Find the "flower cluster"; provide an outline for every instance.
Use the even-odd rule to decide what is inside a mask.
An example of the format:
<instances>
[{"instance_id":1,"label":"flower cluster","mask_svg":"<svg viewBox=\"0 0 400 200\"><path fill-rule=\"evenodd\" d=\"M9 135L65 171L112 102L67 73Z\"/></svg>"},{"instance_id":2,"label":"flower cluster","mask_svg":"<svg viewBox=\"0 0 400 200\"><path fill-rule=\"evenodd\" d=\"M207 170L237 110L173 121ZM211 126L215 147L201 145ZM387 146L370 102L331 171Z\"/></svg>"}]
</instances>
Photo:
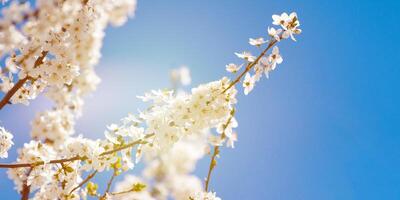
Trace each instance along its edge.
<instances>
[{"instance_id":1,"label":"flower cluster","mask_svg":"<svg viewBox=\"0 0 400 200\"><path fill-rule=\"evenodd\" d=\"M297 14L294 12L289 15L287 13L283 13L280 15L272 15L274 25L278 25L282 28L275 29L274 27L268 28L268 33L270 40L266 40L262 37L254 39L252 38L249 39L249 44L256 47L261 48L263 45L268 44L266 48L261 53L258 57L254 56L249 52L246 51L242 53L235 53L237 57L243 59L247 63L239 65L232 63L226 65L226 69L228 72L235 73L239 71L245 64L246 67L244 71L243 71L238 80L244 76L243 84L244 90L244 94L248 94L254 87L256 82L260 80L263 74L268 78L271 71L275 70L277 64L281 64L283 62L283 58L280 54L279 49L275 44L283 39L291 38L295 41L294 35L301 33L301 29L297 28L301 25L300 24L297 17ZM270 48L272 48L271 54L265 55ZM249 70L254 69L254 73L252 76Z\"/></svg>"},{"instance_id":2,"label":"flower cluster","mask_svg":"<svg viewBox=\"0 0 400 200\"><path fill-rule=\"evenodd\" d=\"M43 112L38 113L32 123L31 122L32 127L31 134L32 138L37 139L41 139L46 141L49 143L56 143L55 146L59 146L60 144L64 143L67 138L71 136L74 132L74 123L73 116L68 110L64 109L65 110L55 110Z\"/></svg>"},{"instance_id":3,"label":"flower cluster","mask_svg":"<svg viewBox=\"0 0 400 200\"><path fill-rule=\"evenodd\" d=\"M69 1L53 0L38 0L34 9L28 2L22 3L15 1L11 2L9 6L2 9L4 18L0 19L0 56L6 59L6 65L0 74L0 88L5 93L15 93L8 97L10 102L28 104L28 99L33 99L47 87L54 92L59 91L59 95L49 95L50 98L57 96L55 101L59 104L64 104L58 96L65 95L70 96L70 92L79 98L84 94L93 90L100 81L93 70L101 55L100 50L105 29L108 24L121 25L126 21L128 15L132 14L136 6L136 0L111 0L91 1L73 0ZM17 91L12 91L11 87L16 87ZM14 82L17 76L19 85Z\"/></svg>"},{"instance_id":4,"label":"flower cluster","mask_svg":"<svg viewBox=\"0 0 400 200\"><path fill-rule=\"evenodd\" d=\"M27 183L33 190L40 188L43 185L51 181L51 178L54 173L52 165L43 164L34 168L18 168L9 170L9 176L14 182L18 191L21 191L25 180ZM52 147L48 145L33 140L28 143L25 143L23 148L19 149L18 152L19 155L17 159L17 163L33 163L42 162L47 163L51 160L56 158L56 153Z\"/></svg>"},{"instance_id":5,"label":"flower cluster","mask_svg":"<svg viewBox=\"0 0 400 200\"><path fill-rule=\"evenodd\" d=\"M0 158L7 158L8 156L8 151L11 147L14 144L12 140L13 136L12 134L4 129L4 127L0 127Z\"/></svg>"},{"instance_id":6,"label":"flower cluster","mask_svg":"<svg viewBox=\"0 0 400 200\"><path fill-rule=\"evenodd\" d=\"M229 79L223 77L221 80L212 82L193 88L190 95L184 94L177 96L173 96L171 91L153 91L140 97L144 101L152 101L153 105L150 109L140 114L140 116L145 122L147 126L146 134L155 134L153 144L161 150L167 149L185 135L196 134L201 134L205 131L222 126L231 115L233 109L233 105L237 102L236 97L237 92L235 88L230 88L226 91L230 83ZM227 134L228 139L232 138L230 134ZM232 131L227 132L231 133Z\"/></svg>"}]
</instances>

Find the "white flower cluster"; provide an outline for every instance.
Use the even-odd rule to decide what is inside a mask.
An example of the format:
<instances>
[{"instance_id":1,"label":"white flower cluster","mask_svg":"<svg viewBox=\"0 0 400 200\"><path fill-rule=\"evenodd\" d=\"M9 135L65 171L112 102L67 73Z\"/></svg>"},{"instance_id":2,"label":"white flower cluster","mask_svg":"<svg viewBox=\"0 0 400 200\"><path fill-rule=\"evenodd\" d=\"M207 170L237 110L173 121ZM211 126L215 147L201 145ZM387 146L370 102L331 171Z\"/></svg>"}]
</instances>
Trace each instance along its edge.
<instances>
[{"instance_id":1,"label":"white flower cluster","mask_svg":"<svg viewBox=\"0 0 400 200\"><path fill-rule=\"evenodd\" d=\"M12 134L4 129L4 127L0 127L0 158L7 158L8 156L8 151L11 147L14 144L12 140L13 136Z\"/></svg>"},{"instance_id":2,"label":"white flower cluster","mask_svg":"<svg viewBox=\"0 0 400 200\"><path fill-rule=\"evenodd\" d=\"M221 198L217 197L215 192L199 192L194 196L189 199L192 200L221 200Z\"/></svg>"},{"instance_id":3,"label":"white flower cluster","mask_svg":"<svg viewBox=\"0 0 400 200\"><path fill-rule=\"evenodd\" d=\"M132 14L136 6L136 0L108 0L92 1L72 0L68 1L56 0L40 0L36 2L36 8L30 7L29 2L21 3L15 1L11 2L9 6L2 9L3 18L0 19L0 57L6 58L6 65L0 76L0 87L5 94L15 85L13 77L17 76L19 81L23 80L22 85L11 98L9 102L29 104L28 99L33 99L48 86L53 93L58 91L60 95L48 95L52 97L72 94L80 96L95 89L100 79L95 75L93 68L100 58L100 50L105 29L107 24L120 25L126 21L128 15ZM58 97L54 100L59 104L65 104L59 101L63 98ZM10 77L7 73L12 73Z\"/></svg>"},{"instance_id":4,"label":"white flower cluster","mask_svg":"<svg viewBox=\"0 0 400 200\"><path fill-rule=\"evenodd\" d=\"M210 111L211 103L215 97L208 97L203 94L208 94L217 96L224 95L221 91L229 85L226 79L203 85L193 89L191 94L179 93L174 96L172 91L154 91L140 98L146 101L153 100L158 107L166 107L170 109L154 108L154 104L146 113L142 113L141 116L146 115L154 116L156 111L158 116L167 111L162 116L177 108L171 106L179 105L185 107L179 107L179 113L166 115L169 116L177 116L177 119L165 119L175 126L185 125L184 129L188 129L187 132L180 133L174 129L170 128L172 141L166 143L167 148L164 148L160 151L154 143L157 139L161 130L155 131L155 138L152 146L146 145L142 150L144 155L145 165L142 178L135 177L128 175L122 182L118 183L114 191L116 194L117 199L132 199L141 197L144 199L154 199L164 200L169 199L186 200L202 194L203 189L201 179L192 174L198 161L203 158L208 148L209 144L214 145L214 141L210 141L209 138L217 138L220 146L224 140L210 133L210 128L215 128L218 133L222 134L225 126L227 130L225 137L232 136L231 129L237 125L237 123L229 112L232 108L230 104L233 104L236 92L233 87L226 96L225 102L229 108L224 117L221 117L220 123L206 125L201 119L210 117L201 116L192 120L194 114L189 112L193 107L186 107L185 104L194 105L189 102L195 101L197 110L204 110L203 114L216 115ZM134 183L142 183L146 185L146 190L138 192L130 189ZM204 128L189 129L191 123L196 120L196 123L205 124ZM224 126L229 118L233 125ZM188 112L181 112L181 110L187 110ZM180 70L178 69L172 71L175 72ZM175 84L173 80L171 84ZM179 117L177 115L185 115ZM150 125L146 124L147 128ZM169 146L171 142L173 145ZM217 88L218 84L220 88ZM165 127L160 129L166 129ZM200 113L195 114L200 115Z\"/></svg>"},{"instance_id":5,"label":"white flower cluster","mask_svg":"<svg viewBox=\"0 0 400 200\"><path fill-rule=\"evenodd\" d=\"M28 168L22 168L10 169L8 172L9 176L14 182L18 191L22 190L23 183L26 179L28 185L34 190L40 188L46 183L52 180L52 175L54 174L53 167L49 164L45 164L36 167L32 169ZM31 163L42 162L47 163L51 160L56 158L56 153L52 147L48 145L33 140L28 143L25 143L23 148L19 149L18 152L19 155L17 159L17 163Z\"/></svg>"},{"instance_id":6,"label":"white flower cluster","mask_svg":"<svg viewBox=\"0 0 400 200\"><path fill-rule=\"evenodd\" d=\"M0 69L0 90L5 93L22 83L9 101L13 103L26 103L45 90L46 96L56 102L53 110L38 113L33 121L31 134L33 138L40 141L32 141L19 150L19 156L16 163L29 163L46 162L52 159L64 159L79 157L79 159L71 162L55 165L49 164L34 166L30 172L30 168L18 168L9 170L10 178L14 180L19 192L27 179L32 191L40 185L40 190L35 193L34 199L71 199L80 198L78 192L83 193L81 189L71 192L80 182L82 172L92 170L102 171L109 168L119 160L117 153L104 155L102 154L122 145L113 144L107 140L90 140L81 136L73 137L75 120L80 115L83 102L82 97L95 89L100 80L94 72L94 67L101 56L100 51L104 34L104 30L109 23L113 25L122 25L126 20L128 15L132 15L136 6L136 0L108 0L92 1L72 0L68 1L58 0L38 0L35 7L31 7L28 2L21 3L16 1L10 3L8 7L1 8L4 17L0 19L0 55L5 61L5 67ZM130 151L132 147L124 150L121 161L127 169L133 167L130 160ZM6 147L11 143L6 140L2 141Z\"/></svg>"},{"instance_id":7,"label":"white flower cluster","mask_svg":"<svg viewBox=\"0 0 400 200\"><path fill-rule=\"evenodd\" d=\"M74 124L73 115L66 109L61 110L55 110L43 112L38 113L36 117L32 123L31 122L32 127L31 134L32 138L37 139L41 139L46 141L49 143L56 143L53 145L58 146L66 141L66 139L71 136L74 132Z\"/></svg>"},{"instance_id":8,"label":"white flower cluster","mask_svg":"<svg viewBox=\"0 0 400 200\"><path fill-rule=\"evenodd\" d=\"M234 105L237 101L235 97L237 92L235 88L231 88L224 92L225 89L229 86L230 82L226 77L220 80L208 83L192 89L192 93L188 95L173 96L171 91L152 91L152 93L148 93L144 96L140 97L143 101L153 101L152 107L148 110L139 114L146 124L147 128L145 134L155 134L153 144L162 151L169 148L181 138L186 135L195 134L200 134L212 128L216 128L223 125L231 115ZM232 139L231 134L226 134L227 138ZM231 133L231 130L226 133Z\"/></svg>"},{"instance_id":9,"label":"white flower cluster","mask_svg":"<svg viewBox=\"0 0 400 200\"><path fill-rule=\"evenodd\" d=\"M277 64L281 64L284 61L279 52L279 49L275 44L283 39L291 38L295 41L294 35L301 33L301 29L297 28L301 25L300 24L297 17L297 14L294 12L289 15L287 13L283 13L280 15L272 15L274 25L278 25L282 28L275 29L274 27L268 28L268 33L270 40L266 40L262 37L254 39L252 38L249 39L249 44L253 46L260 47L268 43L267 48L257 57L246 51L242 53L235 53L238 57L246 61L246 67L243 73L240 77L246 73L243 81L244 93L247 94L254 89L255 83L259 81L264 73L267 78L268 78L271 71L275 70ZM228 72L235 73L239 71L244 64L238 65L231 63L225 66ZM269 50L273 46L271 55L265 56L267 50ZM254 75L249 74L251 69L255 70L254 71Z\"/></svg>"},{"instance_id":10,"label":"white flower cluster","mask_svg":"<svg viewBox=\"0 0 400 200\"><path fill-rule=\"evenodd\" d=\"M152 185L151 191L157 199L171 199L183 200L187 199L192 195L199 191L202 191L202 186L201 179L193 175L197 161L205 155L205 150L207 145L207 141L204 134L200 136L191 135L185 138L176 143L171 149L159 153L153 149L149 148L144 149L145 161L146 165L143 174L148 183L155 182L156 184Z\"/></svg>"}]
</instances>

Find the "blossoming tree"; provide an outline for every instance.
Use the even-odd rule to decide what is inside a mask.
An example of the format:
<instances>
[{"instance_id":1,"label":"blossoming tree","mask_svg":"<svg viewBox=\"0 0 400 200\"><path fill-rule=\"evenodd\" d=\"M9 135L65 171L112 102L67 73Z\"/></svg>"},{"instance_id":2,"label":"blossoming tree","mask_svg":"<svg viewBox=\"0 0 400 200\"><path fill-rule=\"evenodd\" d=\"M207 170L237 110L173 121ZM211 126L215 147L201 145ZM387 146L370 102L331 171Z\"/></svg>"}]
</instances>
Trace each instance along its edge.
<instances>
[{"instance_id":1,"label":"blossoming tree","mask_svg":"<svg viewBox=\"0 0 400 200\"><path fill-rule=\"evenodd\" d=\"M242 64L229 63L225 69L235 76L232 80L226 77L195 87L189 92L182 91L180 86L190 84L189 70L184 67L171 71L172 90L155 90L138 97L149 104L148 109L135 115L129 114L117 123L108 125L103 139L92 140L81 136L74 136L74 122L81 114L84 96L95 90L100 80L93 68L98 63L105 28L110 24L117 26L122 25L135 12L136 0L38 0L33 7L27 2L9 2L8 6L3 8L0 20L0 55L4 65L0 69L0 89L3 93L0 103L0 110L5 106L16 104L27 104L42 93L56 104L53 109L38 113L32 123L32 140L19 149L15 163L0 163L0 168L8 169L9 178L14 181L16 191L21 194L21 199L84 199L88 198L109 199L182 199L203 200L220 199L210 189L211 174L217 164L217 159L223 146L233 148L237 138L232 129L239 125L235 118L236 86L241 84L246 95L253 90L255 83L261 80L263 75L268 76L283 60L276 45L283 40L290 38L295 41L294 35L300 34L299 23L296 13L276 15L272 16L274 27L268 28L266 37L250 38L249 43L261 52L255 57L250 52L234 53L243 60ZM0 158L5 158L13 143L13 136L4 127L0 127ZM209 154L211 159L204 183L193 174L197 161ZM141 175L127 174L122 182L114 183L114 178L133 168L142 159L145 167ZM104 171L112 171L111 176L106 183L93 182L93 177Z\"/></svg>"}]
</instances>

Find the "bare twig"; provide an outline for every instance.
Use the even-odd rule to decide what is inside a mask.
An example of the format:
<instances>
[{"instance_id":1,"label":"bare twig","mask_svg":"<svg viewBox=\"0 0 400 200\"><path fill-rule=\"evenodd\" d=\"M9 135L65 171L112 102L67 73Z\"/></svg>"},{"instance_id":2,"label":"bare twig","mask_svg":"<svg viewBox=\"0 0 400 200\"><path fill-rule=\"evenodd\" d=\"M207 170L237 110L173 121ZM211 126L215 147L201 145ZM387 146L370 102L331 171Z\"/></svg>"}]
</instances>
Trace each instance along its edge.
<instances>
[{"instance_id":1,"label":"bare twig","mask_svg":"<svg viewBox=\"0 0 400 200\"><path fill-rule=\"evenodd\" d=\"M204 188L207 193L208 191L209 185L211 177L212 172L216 165L217 164L216 159L216 158L219 154L220 150L219 151L219 146L214 146L214 151L212 156L211 159L208 172L207 177L205 180L205 184ZM225 125L224 124L224 129L222 135L221 133L221 138L222 140L225 139L226 135L225 136L225 131L231 121L233 117L233 115L231 115L228 119Z\"/></svg>"},{"instance_id":2,"label":"bare twig","mask_svg":"<svg viewBox=\"0 0 400 200\"><path fill-rule=\"evenodd\" d=\"M104 193L100 199L105 199L106 196L109 192L111 188L112 183L114 179L117 175L117 172L115 168L114 171L107 184L107 187Z\"/></svg>"}]
</instances>

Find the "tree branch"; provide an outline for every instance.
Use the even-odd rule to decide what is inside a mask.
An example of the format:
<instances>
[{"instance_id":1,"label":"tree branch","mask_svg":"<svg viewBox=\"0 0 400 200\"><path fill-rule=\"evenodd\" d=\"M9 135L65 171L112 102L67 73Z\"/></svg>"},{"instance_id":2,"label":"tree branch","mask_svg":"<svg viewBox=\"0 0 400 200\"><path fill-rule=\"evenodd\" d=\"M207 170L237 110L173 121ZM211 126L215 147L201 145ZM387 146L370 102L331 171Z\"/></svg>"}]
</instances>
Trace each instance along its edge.
<instances>
[{"instance_id":1,"label":"tree branch","mask_svg":"<svg viewBox=\"0 0 400 200\"><path fill-rule=\"evenodd\" d=\"M76 190L81 187L94 177L97 173L98 171L96 170L90 174L77 186L71 190L69 194L71 194Z\"/></svg>"},{"instance_id":2,"label":"tree branch","mask_svg":"<svg viewBox=\"0 0 400 200\"><path fill-rule=\"evenodd\" d=\"M100 199L107 199L105 198L107 194L107 192L108 194L111 188L112 183L114 179L117 175L117 172L115 168L114 171L107 184L107 187L104 193Z\"/></svg>"},{"instance_id":3,"label":"tree branch","mask_svg":"<svg viewBox=\"0 0 400 200\"><path fill-rule=\"evenodd\" d=\"M30 168L28 172L27 173L26 179L25 179L23 183L23 187L21 191L21 200L28 200L29 198L30 191L30 187L27 183L28 178L33 169L34 168Z\"/></svg>"},{"instance_id":4,"label":"tree branch","mask_svg":"<svg viewBox=\"0 0 400 200\"><path fill-rule=\"evenodd\" d=\"M18 90L29 80L34 80L33 78L28 75L25 78L21 79L8 91L0 102L0 110L6 105L10 102L9 101ZM41 56L38 57L34 64L34 68L35 68L41 65L48 52L47 51L43 51L41 55Z\"/></svg>"},{"instance_id":5,"label":"tree branch","mask_svg":"<svg viewBox=\"0 0 400 200\"><path fill-rule=\"evenodd\" d=\"M152 133L154 134L149 134L147 135L143 138L127 144L117 148L101 153L100 156L103 156L115 153L116 152L132 147L139 144L144 144L148 142L143 139L147 139L154 136L156 134ZM12 168L29 167L33 167L43 165L47 163L40 161L39 162L29 163L0 163L0 168ZM46 164L53 164L68 162L87 159L85 157L77 156L74 157L62 159L52 160Z\"/></svg>"}]
</instances>

